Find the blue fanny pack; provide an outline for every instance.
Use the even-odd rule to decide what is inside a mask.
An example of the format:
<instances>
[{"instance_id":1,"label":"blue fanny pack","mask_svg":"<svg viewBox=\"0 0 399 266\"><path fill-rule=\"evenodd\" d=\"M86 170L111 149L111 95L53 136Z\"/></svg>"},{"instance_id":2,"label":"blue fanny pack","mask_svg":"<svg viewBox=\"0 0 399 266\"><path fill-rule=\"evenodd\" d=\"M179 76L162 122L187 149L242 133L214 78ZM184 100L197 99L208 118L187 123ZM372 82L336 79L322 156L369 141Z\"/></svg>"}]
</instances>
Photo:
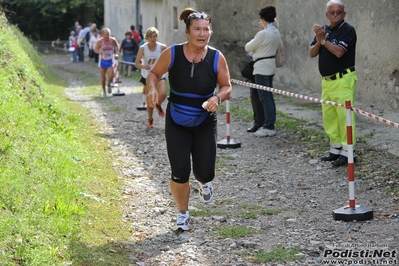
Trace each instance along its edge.
<instances>
[{"instance_id":1,"label":"blue fanny pack","mask_svg":"<svg viewBox=\"0 0 399 266\"><path fill-rule=\"evenodd\" d=\"M183 105L171 102L170 103L170 113L173 120L176 124L186 127L194 127L199 125L208 117L209 113L208 111L203 109L204 108L198 108L190 106Z\"/></svg>"}]
</instances>

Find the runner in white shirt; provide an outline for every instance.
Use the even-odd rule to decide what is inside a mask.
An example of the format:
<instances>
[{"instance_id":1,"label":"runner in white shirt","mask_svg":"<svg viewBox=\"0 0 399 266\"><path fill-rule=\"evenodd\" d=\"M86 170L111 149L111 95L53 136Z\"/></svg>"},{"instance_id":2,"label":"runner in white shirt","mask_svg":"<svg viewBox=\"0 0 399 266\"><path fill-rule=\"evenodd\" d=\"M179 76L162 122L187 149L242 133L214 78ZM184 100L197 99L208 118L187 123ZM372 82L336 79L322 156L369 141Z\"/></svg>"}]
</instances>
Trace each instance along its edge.
<instances>
[{"instance_id":1,"label":"runner in white shirt","mask_svg":"<svg viewBox=\"0 0 399 266\"><path fill-rule=\"evenodd\" d=\"M166 45L161 43L157 42L159 31L155 27L151 27L147 29L145 36L147 43L144 44L139 48L135 63L136 68L141 69L141 73L142 77L140 81L143 83L145 93L148 97L148 92L146 86L146 79L150 69L153 67L161 54L167 47ZM162 106L163 101L166 99L166 76L165 74L161 77L159 77L159 81L157 84L157 89L159 96L159 104L157 108L159 116L164 117L164 112ZM153 108L147 105L148 121L148 128L154 128L153 117Z\"/></svg>"}]
</instances>

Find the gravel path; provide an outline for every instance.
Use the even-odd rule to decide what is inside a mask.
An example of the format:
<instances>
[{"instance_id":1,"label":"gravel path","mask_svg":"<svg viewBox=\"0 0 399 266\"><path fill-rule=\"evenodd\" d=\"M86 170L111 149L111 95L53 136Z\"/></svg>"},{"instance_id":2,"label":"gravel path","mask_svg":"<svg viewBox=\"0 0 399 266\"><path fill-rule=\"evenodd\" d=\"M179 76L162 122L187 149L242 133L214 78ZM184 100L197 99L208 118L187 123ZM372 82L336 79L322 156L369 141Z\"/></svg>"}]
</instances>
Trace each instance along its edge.
<instances>
[{"instance_id":1,"label":"gravel path","mask_svg":"<svg viewBox=\"0 0 399 266\"><path fill-rule=\"evenodd\" d=\"M132 242L122 244L132 246L131 265L185 265L322 265L325 250L342 251L348 250L344 244L351 244L354 251L360 251L374 244L387 251L398 250L399 208L399 197L397 191L399 182L397 159L386 152L364 143L357 145L359 159L355 166L360 178L355 181L356 203L372 209L374 213L374 219L367 221L341 222L333 220L332 211L348 204L347 168L332 168L330 164L319 161L319 157L324 151L311 150L293 138L295 133L278 131L278 136L270 138L258 138L246 132L249 122L232 120L232 136L242 144L240 149L218 149L218 168L214 182L215 200L207 205L200 202L196 182L192 182L192 192L190 200L191 231L178 235L171 231L176 217L176 208L169 190L169 180L170 170L166 152L163 119L155 116L155 128L149 130L146 125L146 112L136 110L142 103L141 84L130 79L123 79L119 89L127 94L122 97L111 96L105 99L100 98L100 86L98 95L86 96L79 93L83 88L81 81L65 69L73 68L98 76L98 68L91 62L72 64L65 55L45 57L46 61L52 68L69 81L69 86L66 90L67 97L79 102L91 111L94 120L102 125L102 133L108 140L115 159L113 167L118 170L123 187L121 205L125 212L124 220L132 224ZM285 261L256 262L250 258L257 254L266 253L276 249L289 251L296 248L292 259ZM236 238L224 237L218 230L232 228L238 233L239 226L252 230L251 234ZM219 140L226 139L224 115L219 114ZM249 93L231 99L240 103L249 97ZM377 265L366 262L353 265Z\"/></svg>"}]
</instances>

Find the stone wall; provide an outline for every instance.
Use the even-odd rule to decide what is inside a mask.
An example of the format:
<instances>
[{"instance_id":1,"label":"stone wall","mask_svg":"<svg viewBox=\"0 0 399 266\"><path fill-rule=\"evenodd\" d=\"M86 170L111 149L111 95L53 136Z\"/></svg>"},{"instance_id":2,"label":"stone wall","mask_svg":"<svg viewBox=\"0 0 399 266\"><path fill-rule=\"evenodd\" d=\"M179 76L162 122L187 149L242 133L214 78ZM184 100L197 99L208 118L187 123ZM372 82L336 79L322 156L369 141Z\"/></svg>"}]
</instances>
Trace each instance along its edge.
<instances>
[{"instance_id":1,"label":"stone wall","mask_svg":"<svg viewBox=\"0 0 399 266\"><path fill-rule=\"evenodd\" d=\"M242 79L239 72L242 65L246 58L244 46L256 33L259 20L258 11L260 7L267 5L274 5L277 9L277 15L278 27L281 33L286 52L287 61L286 66L278 69L275 80L282 83L291 85L294 91L305 88L314 92L320 92L320 77L317 65L317 58L310 59L308 51L310 43L314 35L312 30L313 24L328 24L325 14L327 1L313 0L300 1L296 0L285 1L279 0L232 0L224 1L202 0L104 0L105 6L105 25L111 28L115 36L122 39L126 30L137 21L143 25L144 30L150 26L156 26L160 31L160 41L168 45L185 41L184 23L176 19L182 9L189 6L208 13L212 16L213 34L210 45L220 49L227 58L232 78ZM372 105L385 109L399 110L399 46L398 42L399 10L399 0L343 0L347 12L346 21L356 27L358 38L356 65L358 76L357 100ZM138 18L136 14L136 3L139 3L138 8Z\"/></svg>"}]
</instances>

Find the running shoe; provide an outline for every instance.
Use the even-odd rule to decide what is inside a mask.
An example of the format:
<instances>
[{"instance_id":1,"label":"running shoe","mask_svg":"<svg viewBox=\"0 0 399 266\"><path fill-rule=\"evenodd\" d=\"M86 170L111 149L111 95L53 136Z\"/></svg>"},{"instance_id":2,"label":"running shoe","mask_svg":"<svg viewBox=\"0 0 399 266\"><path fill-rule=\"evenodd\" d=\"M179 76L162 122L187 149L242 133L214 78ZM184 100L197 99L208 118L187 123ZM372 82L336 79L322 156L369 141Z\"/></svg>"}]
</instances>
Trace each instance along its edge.
<instances>
[{"instance_id":1,"label":"running shoe","mask_svg":"<svg viewBox=\"0 0 399 266\"><path fill-rule=\"evenodd\" d=\"M189 211L182 211L177 214L177 219L175 227L174 225L174 230L177 231L185 231L189 230L189 223L190 219L189 215Z\"/></svg>"},{"instance_id":2,"label":"running shoe","mask_svg":"<svg viewBox=\"0 0 399 266\"><path fill-rule=\"evenodd\" d=\"M205 202L203 203L208 203L212 201L213 197L213 188L211 182L210 182L203 184L199 182L199 194L201 201Z\"/></svg>"},{"instance_id":3,"label":"running shoe","mask_svg":"<svg viewBox=\"0 0 399 266\"><path fill-rule=\"evenodd\" d=\"M276 134L277 134L275 130L272 130L264 128L261 128L255 132L254 135L258 137L269 137L276 136Z\"/></svg>"},{"instance_id":4,"label":"running shoe","mask_svg":"<svg viewBox=\"0 0 399 266\"><path fill-rule=\"evenodd\" d=\"M108 89L108 93L111 94L112 93L112 89L111 84L109 84L107 85Z\"/></svg>"},{"instance_id":5,"label":"running shoe","mask_svg":"<svg viewBox=\"0 0 399 266\"><path fill-rule=\"evenodd\" d=\"M104 91L101 96L102 98L106 98L106 92Z\"/></svg>"}]
</instances>

